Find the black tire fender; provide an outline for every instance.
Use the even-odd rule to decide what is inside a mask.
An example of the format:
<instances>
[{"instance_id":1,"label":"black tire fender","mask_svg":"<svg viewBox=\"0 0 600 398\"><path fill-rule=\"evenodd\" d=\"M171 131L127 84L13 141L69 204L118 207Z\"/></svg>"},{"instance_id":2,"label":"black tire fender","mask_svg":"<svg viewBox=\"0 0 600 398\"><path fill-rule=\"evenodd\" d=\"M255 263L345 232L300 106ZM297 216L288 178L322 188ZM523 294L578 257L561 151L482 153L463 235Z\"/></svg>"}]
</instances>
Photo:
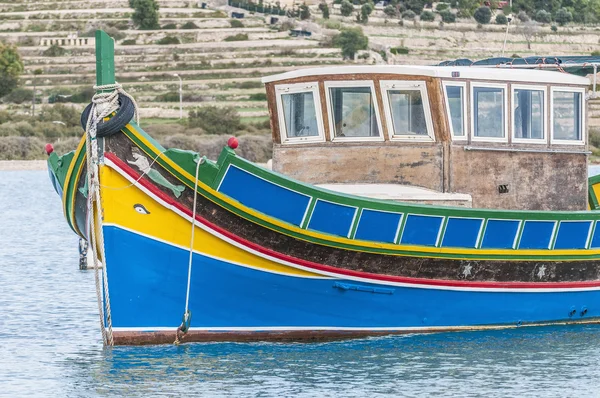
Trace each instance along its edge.
<instances>
[{"instance_id":1,"label":"black tire fender","mask_svg":"<svg viewBox=\"0 0 600 398\"><path fill-rule=\"evenodd\" d=\"M107 121L100 121L97 127L97 131L96 133L98 137L107 137L117 133L123 129L133 118L135 114L135 107L130 98L120 93L118 99L120 106L115 115ZM84 131L86 128L90 112L93 104L91 102L84 110L81 115L80 122Z\"/></svg>"}]
</instances>

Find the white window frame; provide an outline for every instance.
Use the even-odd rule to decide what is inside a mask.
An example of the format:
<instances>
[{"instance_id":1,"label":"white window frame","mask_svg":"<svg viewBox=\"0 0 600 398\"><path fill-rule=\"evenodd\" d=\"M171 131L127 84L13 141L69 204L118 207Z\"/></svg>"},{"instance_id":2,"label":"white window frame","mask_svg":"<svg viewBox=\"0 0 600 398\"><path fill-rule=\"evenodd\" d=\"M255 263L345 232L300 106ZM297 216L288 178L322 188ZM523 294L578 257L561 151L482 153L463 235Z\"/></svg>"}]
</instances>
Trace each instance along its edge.
<instances>
[{"instance_id":1,"label":"white window frame","mask_svg":"<svg viewBox=\"0 0 600 398\"><path fill-rule=\"evenodd\" d=\"M508 106L508 85L506 84L491 83L471 82L470 89L470 109L471 117L470 115L471 131L471 140L475 142L498 142L507 143L509 135L509 121L508 115L509 111ZM475 109L474 92L475 88L498 88L504 90L504 137L500 138L492 137L482 137L476 136L475 113Z\"/></svg>"},{"instance_id":2,"label":"white window frame","mask_svg":"<svg viewBox=\"0 0 600 398\"><path fill-rule=\"evenodd\" d=\"M568 145L585 145L586 137L586 108L585 110L586 100L585 96L586 94L585 88L558 86L552 86L550 92L550 134L551 144ZM553 97L555 92L559 92L580 93L580 107L581 113L580 118L581 140L566 140L554 139L554 101Z\"/></svg>"},{"instance_id":3,"label":"white window frame","mask_svg":"<svg viewBox=\"0 0 600 398\"><path fill-rule=\"evenodd\" d=\"M322 111L319 88L319 82L307 82L309 83L304 83L281 85L276 85L275 89L280 135L282 144L301 144L309 142L325 142L324 126L322 118ZM315 112L317 120L318 136L300 137L288 137L283 107L282 95L286 94L305 93L308 92L312 92L315 106Z\"/></svg>"},{"instance_id":4,"label":"white window frame","mask_svg":"<svg viewBox=\"0 0 600 398\"><path fill-rule=\"evenodd\" d=\"M331 142L342 142L379 141L385 141L384 132L382 126L380 113L374 84L372 80L358 80L356 81L332 81L324 83L327 108L328 112L329 133ZM334 117L330 92L330 88L351 88L354 87L370 87L372 98L379 135L378 137L335 137L335 128Z\"/></svg>"},{"instance_id":5,"label":"white window frame","mask_svg":"<svg viewBox=\"0 0 600 398\"><path fill-rule=\"evenodd\" d=\"M426 84L424 81L409 81L387 80L383 80L379 82L383 101L385 118L388 129L388 134L391 141L435 142L432 118ZM415 134L407 135L395 135L391 106L388 96L388 90L401 89L419 90L422 98L425 116L425 120L427 131L427 135L419 135Z\"/></svg>"},{"instance_id":6,"label":"white window frame","mask_svg":"<svg viewBox=\"0 0 600 398\"><path fill-rule=\"evenodd\" d=\"M511 88L510 93L511 97L510 124L511 138L513 143L547 144L549 131L548 130L548 111L549 113L547 95L548 97L548 91L546 86L536 85L525 85L511 84ZM543 91L543 107L544 107L542 116L543 118L543 130L544 136L542 139L538 139L516 138L514 126L515 119L514 106L514 95L516 89L524 90L539 91Z\"/></svg>"},{"instance_id":7,"label":"white window frame","mask_svg":"<svg viewBox=\"0 0 600 398\"><path fill-rule=\"evenodd\" d=\"M452 81L442 81L442 88L443 90L446 108L446 115L450 130L452 139L454 141L467 141L469 137L469 130L467 125L468 113L467 94L468 96L467 86L466 82ZM449 100L446 90L447 86L461 87L463 90L463 113L462 118L463 124L463 128L464 136L456 136L453 129L452 119L449 104Z\"/></svg>"}]
</instances>

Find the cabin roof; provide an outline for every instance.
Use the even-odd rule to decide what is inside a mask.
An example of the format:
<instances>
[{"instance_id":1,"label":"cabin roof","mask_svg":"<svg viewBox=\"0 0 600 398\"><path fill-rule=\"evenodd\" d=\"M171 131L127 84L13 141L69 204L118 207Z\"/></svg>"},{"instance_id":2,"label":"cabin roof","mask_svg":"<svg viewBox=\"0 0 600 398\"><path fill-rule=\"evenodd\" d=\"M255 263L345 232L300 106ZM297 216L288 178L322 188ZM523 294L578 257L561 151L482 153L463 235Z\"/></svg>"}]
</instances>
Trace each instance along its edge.
<instances>
[{"instance_id":1,"label":"cabin roof","mask_svg":"<svg viewBox=\"0 0 600 398\"><path fill-rule=\"evenodd\" d=\"M362 65L358 66L337 66L317 68L307 68L265 77L262 80L263 84L296 78L327 75L380 74L415 75L442 78L457 78L452 76L453 72L459 72L459 79L469 79L507 82L505 81L536 83L566 84L577 85L590 85L589 78L573 75L565 72L531 69L520 69L504 67L472 67L397 65Z\"/></svg>"}]
</instances>

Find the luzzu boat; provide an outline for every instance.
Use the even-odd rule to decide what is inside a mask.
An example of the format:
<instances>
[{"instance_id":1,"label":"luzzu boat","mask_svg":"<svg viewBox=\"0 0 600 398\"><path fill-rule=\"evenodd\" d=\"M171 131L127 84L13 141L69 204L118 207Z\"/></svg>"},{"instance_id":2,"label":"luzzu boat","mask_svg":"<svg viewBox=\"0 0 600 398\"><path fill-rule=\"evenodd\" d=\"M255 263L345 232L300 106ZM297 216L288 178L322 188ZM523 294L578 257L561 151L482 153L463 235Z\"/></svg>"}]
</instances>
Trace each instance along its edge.
<instances>
[{"instance_id":1,"label":"luzzu boat","mask_svg":"<svg viewBox=\"0 0 600 398\"><path fill-rule=\"evenodd\" d=\"M121 118L117 131L83 139L77 150L62 157L49 153L50 178L63 200L65 217L73 231L96 246L95 254L103 265L102 328L110 328L110 344L171 343L177 341L264 340L316 340L399 333L445 331L593 322L600 321L600 232L598 206L599 181L587 179L586 91L589 79L560 71L450 66L358 66L301 70L265 78L274 144L273 171L235 155L236 139L232 139L214 162L194 152L163 148L126 115L124 101L114 117L101 119L104 125ZM98 85L114 84L113 41L101 31L97 33ZM98 147L96 184L90 184L86 146L95 140Z\"/></svg>"}]
</instances>

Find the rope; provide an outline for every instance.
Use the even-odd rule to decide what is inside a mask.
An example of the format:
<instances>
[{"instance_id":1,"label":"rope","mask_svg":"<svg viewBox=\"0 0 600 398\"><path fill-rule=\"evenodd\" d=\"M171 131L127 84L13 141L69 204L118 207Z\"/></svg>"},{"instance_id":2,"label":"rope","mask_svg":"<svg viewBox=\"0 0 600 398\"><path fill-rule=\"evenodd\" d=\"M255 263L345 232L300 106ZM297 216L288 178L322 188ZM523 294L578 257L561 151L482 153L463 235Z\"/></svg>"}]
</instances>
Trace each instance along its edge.
<instances>
[{"instance_id":1,"label":"rope","mask_svg":"<svg viewBox=\"0 0 600 398\"><path fill-rule=\"evenodd\" d=\"M87 200L88 218L88 236L93 256L97 297L103 342L104 346L114 346L110 300L108 285L108 278L106 266L102 266L102 289L101 287L99 271L100 263L99 258L106 262L102 227L97 228L96 222L103 220L100 192L100 186L98 174L99 168L97 133L97 126L101 121L119 108L118 98L120 94L129 97L134 105L136 121L139 125L139 116L137 104L133 98L123 90L119 83L106 85L94 86L95 91L103 91L94 95L90 112L86 126L86 144L87 166L88 196ZM104 297L104 303L102 303L102 292Z\"/></svg>"},{"instance_id":2,"label":"rope","mask_svg":"<svg viewBox=\"0 0 600 398\"><path fill-rule=\"evenodd\" d=\"M191 229L190 247L189 251L188 270L187 286L185 308L182 323L176 332L176 338L173 344L179 344L179 332L182 331L186 334L189 325L191 314L189 310L189 301L191 281L191 277L193 258L193 250L195 231L196 210L199 167L203 163L202 159L198 159L195 173L194 192L192 216Z\"/></svg>"}]
</instances>

